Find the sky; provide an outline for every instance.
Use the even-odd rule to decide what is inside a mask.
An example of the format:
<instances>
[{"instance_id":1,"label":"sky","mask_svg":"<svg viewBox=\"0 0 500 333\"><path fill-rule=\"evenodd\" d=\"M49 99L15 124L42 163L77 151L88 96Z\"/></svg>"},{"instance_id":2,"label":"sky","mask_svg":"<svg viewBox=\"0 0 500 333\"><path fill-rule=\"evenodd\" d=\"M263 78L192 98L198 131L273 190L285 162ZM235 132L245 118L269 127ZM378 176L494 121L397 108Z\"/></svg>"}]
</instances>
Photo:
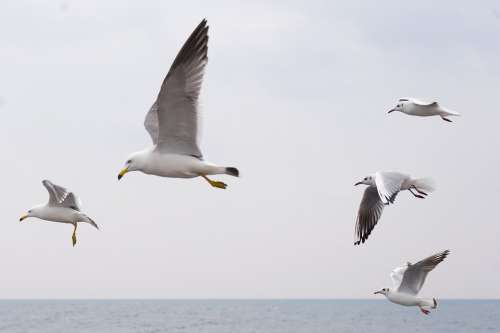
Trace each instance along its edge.
<instances>
[{"instance_id":1,"label":"sky","mask_svg":"<svg viewBox=\"0 0 500 333\"><path fill-rule=\"evenodd\" d=\"M375 298L372 291L391 286L390 270L408 261L414 262L448 248L452 254L430 274L420 295L441 298L500 298L500 220L492 208L497 205L500 166L497 93L500 85L500 5L494 1L471 2L467 1L254 1L243 4L235 1L53 1L1 0L0 5L0 149L1 153L0 230L0 298ZM119 183L115 177L130 153L152 145L142 122L177 51L202 18L209 19L209 60L201 94L202 150L206 159L219 164L238 167L242 177L215 176L229 185L227 190L212 189L203 179L167 179L130 172ZM352 184L377 171L398 171L435 180L438 189L423 201L406 192L399 195L395 204L387 209L365 245L353 247L355 217L364 189ZM44 178L66 187L81 197L84 211L100 225L99 232L86 224L79 225L77 247L71 247L72 226L32 219L19 223L19 216L36 204L47 202L48 195L41 182ZM437 118L417 118L387 111L406 95L435 101L463 115L450 124Z\"/></svg>"}]
</instances>

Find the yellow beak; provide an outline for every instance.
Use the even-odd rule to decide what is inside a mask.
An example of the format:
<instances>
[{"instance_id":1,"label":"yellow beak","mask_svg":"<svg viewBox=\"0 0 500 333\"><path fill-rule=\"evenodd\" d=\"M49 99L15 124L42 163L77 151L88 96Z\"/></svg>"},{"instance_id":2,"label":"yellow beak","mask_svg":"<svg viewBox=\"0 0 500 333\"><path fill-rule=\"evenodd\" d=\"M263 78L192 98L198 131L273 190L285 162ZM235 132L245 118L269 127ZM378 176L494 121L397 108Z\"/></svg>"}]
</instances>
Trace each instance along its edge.
<instances>
[{"instance_id":1,"label":"yellow beak","mask_svg":"<svg viewBox=\"0 0 500 333\"><path fill-rule=\"evenodd\" d=\"M128 168L126 167L125 167L121 169L118 175L118 180L119 180L128 172Z\"/></svg>"},{"instance_id":2,"label":"yellow beak","mask_svg":"<svg viewBox=\"0 0 500 333\"><path fill-rule=\"evenodd\" d=\"M20 222L27 218L28 217L30 216L27 214L25 214L21 216L19 220Z\"/></svg>"}]
</instances>

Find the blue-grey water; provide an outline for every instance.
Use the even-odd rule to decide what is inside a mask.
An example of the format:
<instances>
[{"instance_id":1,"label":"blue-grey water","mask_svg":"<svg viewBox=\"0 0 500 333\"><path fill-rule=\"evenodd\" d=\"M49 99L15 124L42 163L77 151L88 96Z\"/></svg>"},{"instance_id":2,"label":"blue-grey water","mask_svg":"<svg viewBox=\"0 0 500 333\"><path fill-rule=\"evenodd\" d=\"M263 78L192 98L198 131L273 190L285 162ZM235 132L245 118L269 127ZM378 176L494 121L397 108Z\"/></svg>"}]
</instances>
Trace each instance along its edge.
<instances>
[{"instance_id":1,"label":"blue-grey water","mask_svg":"<svg viewBox=\"0 0 500 333\"><path fill-rule=\"evenodd\" d=\"M360 333L367 332L382 333L399 332L452 333L491 332L500 332L500 300L476 300L441 300L438 309L428 316L424 316L415 308L408 308L394 305L382 300L373 301L363 300L5 300L0 302L0 332L18 333L87 332L142 332L146 333L161 332L177 333L181 332L228 333L251 332L280 333L353 332Z\"/></svg>"}]
</instances>

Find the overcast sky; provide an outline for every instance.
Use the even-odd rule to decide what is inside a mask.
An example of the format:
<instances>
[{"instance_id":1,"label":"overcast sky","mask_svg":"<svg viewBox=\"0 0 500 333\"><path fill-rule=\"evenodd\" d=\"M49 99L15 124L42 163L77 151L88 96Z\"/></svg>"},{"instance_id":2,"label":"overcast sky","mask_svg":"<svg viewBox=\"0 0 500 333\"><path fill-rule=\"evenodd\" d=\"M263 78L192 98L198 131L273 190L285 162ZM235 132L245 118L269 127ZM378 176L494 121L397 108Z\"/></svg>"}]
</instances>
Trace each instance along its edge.
<instances>
[{"instance_id":1,"label":"overcast sky","mask_svg":"<svg viewBox=\"0 0 500 333\"><path fill-rule=\"evenodd\" d=\"M453 252L429 277L421 295L442 298L500 298L500 221L497 214L500 159L498 88L500 84L500 6L494 1L405 1L254 1L243 4L233 1L79 1L1 0L0 5L0 135L1 167L0 257L1 269L0 298L375 298L372 292L392 285L388 274L395 267L448 248ZM210 26L209 61L201 95L203 118L202 150L209 161L239 167L242 178L214 177L229 183L226 191L209 187L203 179L165 179L133 172L117 182L116 175L129 154L152 144L142 122L176 53L196 25L206 17ZM379 169L435 178L438 190L423 201L401 192L395 205L387 208L365 246L353 247L355 216L364 189L352 184ZM71 226L31 219L19 224L18 217L35 204L47 202L48 195L40 180L47 178L72 190L82 198L84 211L101 226L100 232L83 223L78 229L79 244L71 248ZM436 100L463 115L450 124L438 118L419 118L386 112L404 95Z\"/></svg>"}]
</instances>

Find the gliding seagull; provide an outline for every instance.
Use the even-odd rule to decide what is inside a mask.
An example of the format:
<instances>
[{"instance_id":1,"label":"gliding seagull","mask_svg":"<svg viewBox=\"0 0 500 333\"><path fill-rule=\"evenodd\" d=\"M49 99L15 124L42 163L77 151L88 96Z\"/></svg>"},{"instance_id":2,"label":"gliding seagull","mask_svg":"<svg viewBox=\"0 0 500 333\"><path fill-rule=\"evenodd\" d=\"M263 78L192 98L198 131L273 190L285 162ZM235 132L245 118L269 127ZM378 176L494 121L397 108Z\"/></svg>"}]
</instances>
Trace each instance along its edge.
<instances>
[{"instance_id":1,"label":"gliding seagull","mask_svg":"<svg viewBox=\"0 0 500 333\"><path fill-rule=\"evenodd\" d=\"M355 230L355 234L357 238L354 244L358 245L365 242L380 218L385 206L393 203L398 193L403 190L409 190L415 197L424 199L429 193L434 190L431 179L413 179L409 176L401 173L393 172L377 172L374 174L366 177L361 181L356 183L355 186L361 184L368 185L364 193L358 212Z\"/></svg>"},{"instance_id":2,"label":"gliding seagull","mask_svg":"<svg viewBox=\"0 0 500 333\"><path fill-rule=\"evenodd\" d=\"M452 116L460 116L460 114L445 108L440 105L436 101L432 102L426 102L413 98L400 98L396 106L387 112L389 113L397 111L410 115L423 117L434 116L440 116L444 120L448 122L453 122L447 117Z\"/></svg>"},{"instance_id":3,"label":"gliding seagull","mask_svg":"<svg viewBox=\"0 0 500 333\"><path fill-rule=\"evenodd\" d=\"M179 52L162 84L158 97L147 114L144 124L152 139L154 146L132 154L128 159L118 175L119 180L129 171L140 171L144 173L163 177L180 178L186 178L203 177L212 187L226 189L226 183L209 179L207 175L224 174L239 177L239 170L233 167L223 167L206 162L203 158L197 141L198 131L198 100L205 68L207 61L208 30L207 21L203 20L192 33Z\"/></svg>"},{"instance_id":4,"label":"gliding seagull","mask_svg":"<svg viewBox=\"0 0 500 333\"><path fill-rule=\"evenodd\" d=\"M427 315L431 312L424 307L428 307L434 310L437 306L437 302L435 298L431 299L418 298L417 296L422 287L429 272L433 270L436 266L446 258L451 251L447 250L440 253L433 255L414 264L408 262L405 266L395 268L390 275L393 282L393 289L385 288L373 294L382 294L390 301L397 304L405 306L418 306L422 313Z\"/></svg>"},{"instance_id":5,"label":"gliding seagull","mask_svg":"<svg viewBox=\"0 0 500 333\"><path fill-rule=\"evenodd\" d=\"M42 183L49 193L49 202L46 204L38 205L32 208L20 218L20 222L29 217L34 217L48 221L72 224L74 228L72 236L72 243L74 247L77 241L76 236L77 223L82 222L89 223L97 229L99 229L96 223L89 217L81 211L81 203L77 196L63 187L55 184L47 180L43 180Z\"/></svg>"}]
</instances>

